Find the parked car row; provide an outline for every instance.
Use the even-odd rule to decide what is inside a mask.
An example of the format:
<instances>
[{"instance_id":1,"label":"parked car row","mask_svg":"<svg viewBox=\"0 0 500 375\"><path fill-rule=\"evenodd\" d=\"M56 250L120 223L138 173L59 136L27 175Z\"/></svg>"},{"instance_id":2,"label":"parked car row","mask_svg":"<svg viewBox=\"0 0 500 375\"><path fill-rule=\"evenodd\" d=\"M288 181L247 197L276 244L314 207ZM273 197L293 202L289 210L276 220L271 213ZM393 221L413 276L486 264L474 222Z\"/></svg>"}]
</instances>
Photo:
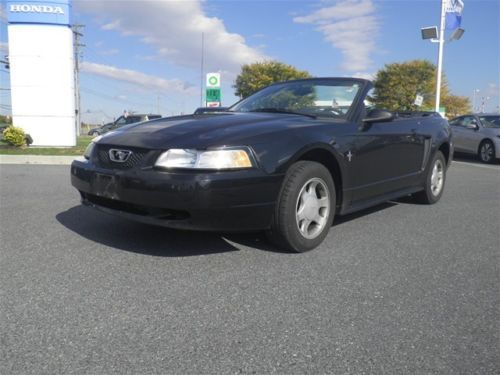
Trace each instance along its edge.
<instances>
[{"instance_id":1,"label":"parked car row","mask_svg":"<svg viewBox=\"0 0 500 375\"><path fill-rule=\"evenodd\" d=\"M123 126L132 124L161 118L163 116L156 114L132 114L127 116L123 115L118 118L113 122L105 124L99 127L92 129L87 134L91 136L96 136L104 134L110 131L115 130Z\"/></svg>"}]
</instances>

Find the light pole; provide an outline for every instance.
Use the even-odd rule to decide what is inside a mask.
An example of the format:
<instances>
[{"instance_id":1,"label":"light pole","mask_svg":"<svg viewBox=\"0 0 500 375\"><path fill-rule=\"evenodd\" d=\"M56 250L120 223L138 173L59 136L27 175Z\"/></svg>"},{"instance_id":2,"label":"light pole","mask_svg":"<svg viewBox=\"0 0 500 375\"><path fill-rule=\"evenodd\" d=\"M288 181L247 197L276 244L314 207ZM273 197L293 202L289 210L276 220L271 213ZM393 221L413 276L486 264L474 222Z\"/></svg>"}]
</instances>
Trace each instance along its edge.
<instances>
[{"instance_id":1,"label":"light pole","mask_svg":"<svg viewBox=\"0 0 500 375\"><path fill-rule=\"evenodd\" d=\"M480 90L478 89L474 89L473 92L473 107L472 109L474 113L476 110L476 94L480 92Z\"/></svg>"},{"instance_id":2,"label":"light pole","mask_svg":"<svg viewBox=\"0 0 500 375\"><path fill-rule=\"evenodd\" d=\"M446 16L447 12L454 13L461 13L463 6L463 2L460 0L456 0L452 5L457 9L447 9L453 1L451 0L441 0L441 12L439 33L436 26L424 28L421 29L422 37L424 39L428 39L434 43L438 43L438 62L436 78L436 88L435 111L439 113L442 77L443 55L444 44L445 42ZM449 28L454 30L448 41L459 40L462 36L465 30L459 27L460 21L457 24Z\"/></svg>"},{"instance_id":3,"label":"light pole","mask_svg":"<svg viewBox=\"0 0 500 375\"><path fill-rule=\"evenodd\" d=\"M439 34L439 39L438 44L439 42L438 53L438 62L436 84L435 112L439 112L440 102L441 86L443 57L444 39L445 26L446 12L446 0L442 0L441 9L441 18Z\"/></svg>"}]
</instances>

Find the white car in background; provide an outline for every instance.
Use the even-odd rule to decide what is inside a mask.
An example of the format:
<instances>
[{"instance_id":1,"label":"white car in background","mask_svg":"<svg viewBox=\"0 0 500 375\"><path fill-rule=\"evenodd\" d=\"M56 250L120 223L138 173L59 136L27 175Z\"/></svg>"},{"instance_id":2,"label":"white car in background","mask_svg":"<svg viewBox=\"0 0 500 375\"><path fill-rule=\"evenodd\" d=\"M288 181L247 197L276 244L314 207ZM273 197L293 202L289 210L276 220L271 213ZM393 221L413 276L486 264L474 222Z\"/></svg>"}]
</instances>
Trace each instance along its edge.
<instances>
[{"instance_id":1,"label":"white car in background","mask_svg":"<svg viewBox=\"0 0 500 375\"><path fill-rule=\"evenodd\" d=\"M454 146L456 152L468 153L477 155L482 162L487 163L491 163L500 158L500 114L485 114L481 113L462 116L449 121L452 130Z\"/></svg>"}]
</instances>

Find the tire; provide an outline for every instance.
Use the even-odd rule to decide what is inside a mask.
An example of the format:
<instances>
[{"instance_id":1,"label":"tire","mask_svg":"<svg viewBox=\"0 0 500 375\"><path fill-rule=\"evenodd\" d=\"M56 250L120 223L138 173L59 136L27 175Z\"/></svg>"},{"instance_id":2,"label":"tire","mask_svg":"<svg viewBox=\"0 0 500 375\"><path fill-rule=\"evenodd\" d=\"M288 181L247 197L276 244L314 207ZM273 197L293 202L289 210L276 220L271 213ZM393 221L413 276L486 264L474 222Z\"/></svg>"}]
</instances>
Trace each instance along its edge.
<instances>
[{"instance_id":1,"label":"tire","mask_svg":"<svg viewBox=\"0 0 500 375\"><path fill-rule=\"evenodd\" d=\"M320 163L309 161L299 161L290 167L285 177L277 203L276 209L271 227L267 233L268 237L276 246L285 250L296 252L304 252L314 249L324 240L332 224L335 213L336 201L335 186L330 172Z\"/></svg>"},{"instance_id":2,"label":"tire","mask_svg":"<svg viewBox=\"0 0 500 375\"><path fill-rule=\"evenodd\" d=\"M478 149L478 156L480 160L484 163L492 163L495 159L495 147L492 141L488 140L483 140L480 145Z\"/></svg>"},{"instance_id":3,"label":"tire","mask_svg":"<svg viewBox=\"0 0 500 375\"><path fill-rule=\"evenodd\" d=\"M425 185L424 190L414 194L416 201L423 204L433 204L439 201L443 193L446 179L446 161L441 151L437 151L429 165L425 179Z\"/></svg>"}]
</instances>

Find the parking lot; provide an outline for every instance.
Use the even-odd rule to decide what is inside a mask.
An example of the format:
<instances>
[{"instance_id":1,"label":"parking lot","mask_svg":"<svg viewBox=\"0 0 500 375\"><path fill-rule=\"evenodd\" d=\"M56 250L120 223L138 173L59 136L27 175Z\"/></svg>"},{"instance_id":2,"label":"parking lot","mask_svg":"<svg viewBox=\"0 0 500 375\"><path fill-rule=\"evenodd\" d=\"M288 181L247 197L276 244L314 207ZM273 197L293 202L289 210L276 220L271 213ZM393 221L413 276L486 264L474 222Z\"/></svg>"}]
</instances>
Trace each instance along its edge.
<instances>
[{"instance_id":1,"label":"parking lot","mask_svg":"<svg viewBox=\"0 0 500 375\"><path fill-rule=\"evenodd\" d=\"M465 158L451 165L443 199L434 206L415 205L408 199L391 202L337 220L324 243L317 250L299 255L276 251L258 234L230 235L182 232L125 221L79 206L79 194L70 186L68 166L1 165L1 205L0 319L1 347L0 374L334 374L388 373L485 374L499 372L498 350L500 215L500 165L482 165Z\"/></svg>"}]
</instances>

